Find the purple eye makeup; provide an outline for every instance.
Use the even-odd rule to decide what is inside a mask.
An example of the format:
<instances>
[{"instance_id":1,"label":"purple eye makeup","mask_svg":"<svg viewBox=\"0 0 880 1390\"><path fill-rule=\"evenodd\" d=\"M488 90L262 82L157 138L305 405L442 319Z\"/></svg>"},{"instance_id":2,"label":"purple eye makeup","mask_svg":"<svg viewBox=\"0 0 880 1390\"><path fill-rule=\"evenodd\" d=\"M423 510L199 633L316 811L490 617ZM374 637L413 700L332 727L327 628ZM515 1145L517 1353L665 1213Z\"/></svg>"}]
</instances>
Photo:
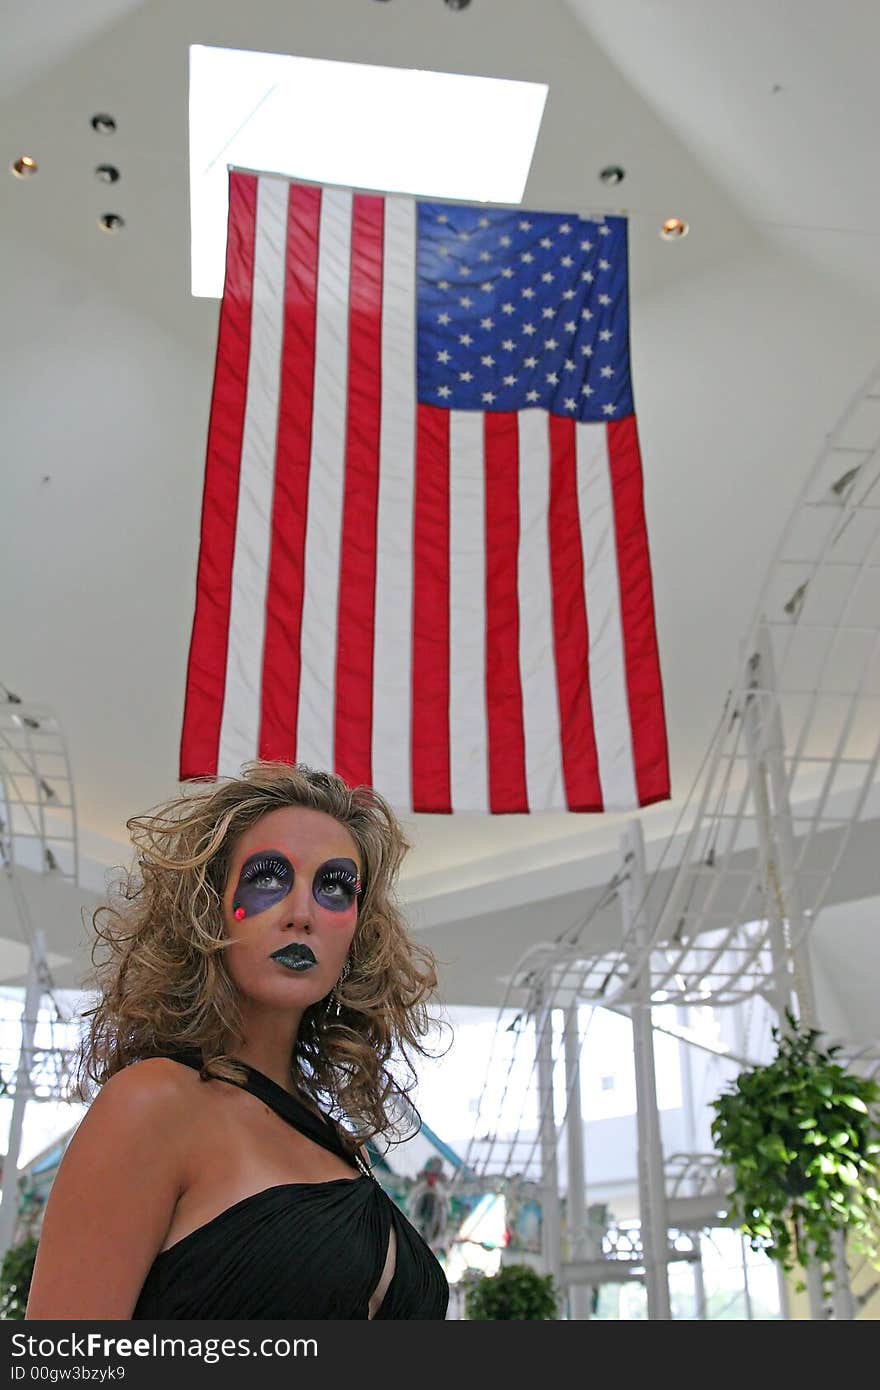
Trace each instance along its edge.
<instances>
[{"instance_id":1,"label":"purple eye makeup","mask_svg":"<svg viewBox=\"0 0 880 1390\"><path fill-rule=\"evenodd\" d=\"M292 890L296 873L289 860L280 853L269 851L252 855L242 866L232 905L234 918L238 921L258 914L282 901ZM312 895L319 906L333 912L347 913L355 904L362 887L357 865L352 859L343 857L325 861L316 872L312 884Z\"/></svg>"},{"instance_id":2,"label":"purple eye makeup","mask_svg":"<svg viewBox=\"0 0 880 1390\"><path fill-rule=\"evenodd\" d=\"M274 905L288 895L292 888L294 880L293 866L284 857L273 853L252 855L243 865L234 898L233 911L236 920L255 915Z\"/></svg>"},{"instance_id":3,"label":"purple eye makeup","mask_svg":"<svg viewBox=\"0 0 880 1390\"><path fill-rule=\"evenodd\" d=\"M357 867L353 860L346 858L341 858L328 861L317 870L313 882L313 895L318 904L333 911L346 912L353 906L360 890L360 882Z\"/></svg>"}]
</instances>

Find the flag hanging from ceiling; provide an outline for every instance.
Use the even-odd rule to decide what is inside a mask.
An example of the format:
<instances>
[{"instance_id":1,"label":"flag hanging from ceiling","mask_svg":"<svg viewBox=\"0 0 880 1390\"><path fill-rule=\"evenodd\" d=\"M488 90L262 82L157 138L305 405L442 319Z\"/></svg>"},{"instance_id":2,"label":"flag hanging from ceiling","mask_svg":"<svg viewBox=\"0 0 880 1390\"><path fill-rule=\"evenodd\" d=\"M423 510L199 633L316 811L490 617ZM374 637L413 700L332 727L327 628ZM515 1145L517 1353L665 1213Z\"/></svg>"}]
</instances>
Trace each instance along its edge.
<instances>
[{"instance_id":1,"label":"flag hanging from ceiling","mask_svg":"<svg viewBox=\"0 0 880 1390\"><path fill-rule=\"evenodd\" d=\"M334 770L351 784L371 784L404 812L612 811L648 805L669 796L668 759L628 345L627 227L625 220L369 194L231 170L226 272L209 429L195 616L190 650L181 753L180 778L236 775L244 761L267 757Z\"/></svg>"}]
</instances>

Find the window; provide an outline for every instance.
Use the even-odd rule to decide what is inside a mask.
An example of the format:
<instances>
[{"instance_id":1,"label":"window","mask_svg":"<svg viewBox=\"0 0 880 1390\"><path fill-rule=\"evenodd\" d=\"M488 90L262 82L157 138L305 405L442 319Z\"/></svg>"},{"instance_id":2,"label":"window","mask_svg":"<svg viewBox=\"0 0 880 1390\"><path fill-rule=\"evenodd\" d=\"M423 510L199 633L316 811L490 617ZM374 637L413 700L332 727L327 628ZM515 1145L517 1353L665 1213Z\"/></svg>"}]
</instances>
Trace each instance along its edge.
<instances>
[{"instance_id":1,"label":"window","mask_svg":"<svg viewBox=\"0 0 880 1390\"><path fill-rule=\"evenodd\" d=\"M548 91L546 84L393 68L193 45L190 49L190 150L192 294L204 297L220 297L224 272L228 182L227 165L269 171L307 180L444 198L517 203L522 198Z\"/></svg>"}]
</instances>

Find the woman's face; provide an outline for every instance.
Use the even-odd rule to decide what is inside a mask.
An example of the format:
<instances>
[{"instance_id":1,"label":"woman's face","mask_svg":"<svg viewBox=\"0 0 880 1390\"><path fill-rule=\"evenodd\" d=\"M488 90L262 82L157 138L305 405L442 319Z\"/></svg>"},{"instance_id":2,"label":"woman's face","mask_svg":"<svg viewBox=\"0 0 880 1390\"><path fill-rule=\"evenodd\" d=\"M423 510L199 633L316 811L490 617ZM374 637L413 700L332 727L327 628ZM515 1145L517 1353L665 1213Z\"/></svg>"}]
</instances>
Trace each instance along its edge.
<instances>
[{"instance_id":1,"label":"woman's face","mask_svg":"<svg viewBox=\"0 0 880 1390\"><path fill-rule=\"evenodd\" d=\"M357 886L362 866L357 848L347 829L326 813L306 808L292 807L270 812L242 835L235 848L223 901L225 932L232 943L224 955L232 981L246 1000L273 1009L295 1009L300 1013L331 992L343 969L357 925Z\"/></svg>"}]
</instances>

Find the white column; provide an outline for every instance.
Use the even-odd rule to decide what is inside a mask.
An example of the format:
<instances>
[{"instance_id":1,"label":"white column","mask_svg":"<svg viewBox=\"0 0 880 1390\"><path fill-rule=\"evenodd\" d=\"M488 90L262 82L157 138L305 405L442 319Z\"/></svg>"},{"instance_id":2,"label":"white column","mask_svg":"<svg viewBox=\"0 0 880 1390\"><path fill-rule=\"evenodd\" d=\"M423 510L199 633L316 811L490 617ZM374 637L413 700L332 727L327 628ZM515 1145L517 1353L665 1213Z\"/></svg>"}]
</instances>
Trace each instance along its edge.
<instances>
[{"instance_id":1,"label":"white column","mask_svg":"<svg viewBox=\"0 0 880 1390\"><path fill-rule=\"evenodd\" d=\"M41 999L45 954L45 945L42 929L36 929L33 935L21 1028L21 1042L7 1149L3 1162L2 1196L0 1200L0 1263L13 1243L18 1215L18 1163L27 1096L29 1091L35 1029Z\"/></svg>"},{"instance_id":2,"label":"white column","mask_svg":"<svg viewBox=\"0 0 880 1390\"><path fill-rule=\"evenodd\" d=\"M811 1320L825 1320L827 1316L822 1277L822 1264L814 1257L809 1259L805 1269L805 1280L807 1288Z\"/></svg>"},{"instance_id":3,"label":"white column","mask_svg":"<svg viewBox=\"0 0 880 1390\"><path fill-rule=\"evenodd\" d=\"M833 1303L833 1315L835 1320L853 1320L856 1316L854 1300L851 1287L845 1235L842 1231L837 1231L832 1239L834 1253L833 1266L834 1280Z\"/></svg>"},{"instance_id":4,"label":"white column","mask_svg":"<svg viewBox=\"0 0 880 1390\"><path fill-rule=\"evenodd\" d=\"M700 1233L696 1231L694 1238L698 1254L698 1258L692 1264L695 1308L695 1317L699 1320L707 1320L707 1305Z\"/></svg>"},{"instance_id":5,"label":"white column","mask_svg":"<svg viewBox=\"0 0 880 1390\"><path fill-rule=\"evenodd\" d=\"M679 1040L678 1053L681 1071L687 1152L692 1155L697 1155L699 1142L697 1134L695 1093L692 1052L691 1046ZM707 1309L700 1232L695 1232L694 1240L698 1255L692 1266L696 1319L707 1320ZM690 1031L693 1010L680 1006L676 1011L679 1025ZM699 1192L695 1173L689 1180L689 1195L694 1196Z\"/></svg>"},{"instance_id":6,"label":"white column","mask_svg":"<svg viewBox=\"0 0 880 1390\"><path fill-rule=\"evenodd\" d=\"M740 1234L741 1258L741 1263L743 1274L743 1288L746 1320L753 1320L753 1307L749 1279L747 1252L746 1241L746 1237Z\"/></svg>"},{"instance_id":7,"label":"white column","mask_svg":"<svg viewBox=\"0 0 880 1390\"><path fill-rule=\"evenodd\" d=\"M566 1009L564 1040L566 1093L567 1205L569 1240L569 1260L574 1262L586 1259L586 1190L583 1123L581 1106L580 1057L580 1041L578 1017L578 1004L576 998ZM571 1320L585 1320L590 1317L591 1289L586 1284L577 1283L569 1286L569 1307Z\"/></svg>"},{"instance_id":8,"label":"white column","mask_svg":"<svg viewBox=\"0 0 880 1390\"><path fill-rule=\"evenodd\" d=\"M791 1009L793 981L789 970L790 958L786 942L786 915L781 893L781 873L774 833L767 762L769 731L766 713L770 696L763 692L767 682L767 673L762 664L760 654L754 653L750 662L750 686L756 688L755 693L747 697L743 715L743 726L758 835L761 876L768 913L767 932L773 971L773 1001L783 1033L790 1031L785 1012Z\"/></svg>"},{"instance_id":9,"label":"white column","mask_svg":"<svg viewBox=\"0 0 880 1390\"><path fill-rule=\"evenodd\" d=\"M792 1006L801 1023L814 1028L817 1024L804 921L796 878L793 827L784 766L784 732L775 692L775 674L768 630L764 625L758 629L756 649L750 660L750 684L756 691L747 701L744 713L744 727L755 806L762 874L769 915L769 940L776 979L776 1006L782 1031L789 1029L784 1011ZM822 1287L822 1271L819 1262L811 1259L805 1271L811 1319L824 1320L827 1315Z\"/></svg>"},{"instance_id":10,"label":"white column","mask_svg":"<svg viewBox=\"0 0 880 1390\"><path fill-rule=\"evenodd\" d=\"M781 1320L789 1320L791 1316L789 1288L786 1274L781 1264L774 1261L774 1266L776 1273L780 1315Z\"/></svg>"},{"instance_id":11,"label":"white column","mask_svg":"<svg viewBox=\"0 0 880 1390\"><path fill-rule=\"evenodd\" d=\"M541 1165L542 1217L542 1251L546 1272L552 1274L556 1287L561 1287L562 1252L560 1207L553 1091L552 1009L544 1004L544 988L539 985L535 992L535 1025Z\"/></svg>"},{"instance_id":12,"label":"white column","mask_svg":"<svg viewBox=\"0 0 880 1390\"><path fill-rule=\"evenodd\" d=\"M796 858L794 830L785 769L785 737L778 699L769 699L764 706L766 714L765 758L773 809L773 827L779 878L779 893L783 903L793 969L793 979L797 1016L807 1027L816 1027L816 1010L806 935L806 925L795 868ZM762 625L758 633L758 683L769 691L776 691L776 678L768 629Z\"/></svg>"},{"instance_id":13,"label":"white column","mask_svg":"<svg viewBox=\"0 0 880 1390\"><path fill-rule=\"evenodd\" d=\"M657 1098L650 997L651 990L650 961L646 960L637 986L639 999L631 1005L637 1100L639 1197L641 1232L644 1253L649 1320L667 1320L671 1318L667 1258L668 1242L664 1163ZM622 850L627 870L620 892L625 938L634 942L634 955L640 955L650 939L644 912L645 884L645 853L641 823L635 820L628 823L622 839Z\"/></svg>"}]
</instances>

